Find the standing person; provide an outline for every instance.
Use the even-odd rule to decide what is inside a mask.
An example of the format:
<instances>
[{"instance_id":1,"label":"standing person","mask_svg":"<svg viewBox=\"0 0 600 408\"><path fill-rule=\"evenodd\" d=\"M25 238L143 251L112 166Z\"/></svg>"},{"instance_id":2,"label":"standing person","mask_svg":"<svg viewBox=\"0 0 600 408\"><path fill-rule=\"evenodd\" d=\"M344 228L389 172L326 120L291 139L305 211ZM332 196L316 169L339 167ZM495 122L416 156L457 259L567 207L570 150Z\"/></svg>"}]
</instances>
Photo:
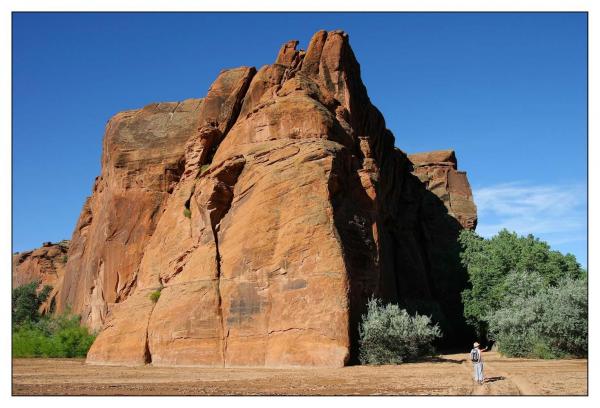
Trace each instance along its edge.
<instances>
[{"instance_id":1,"label":"standing person","mask_svg":"<svg viewBox=\"0 0 600 408\"><path fill-rule=\"evenodd\" d=\"M485 379L484 375L483 366L483 359L481 353L487 349L487 347L483 349L480 348L480 344L476 341L473 345L473 348L470 353L471 360L473 364L474 368L474 378L477 383L481 385L483 384Z\"/></svg>"}]
</instances>

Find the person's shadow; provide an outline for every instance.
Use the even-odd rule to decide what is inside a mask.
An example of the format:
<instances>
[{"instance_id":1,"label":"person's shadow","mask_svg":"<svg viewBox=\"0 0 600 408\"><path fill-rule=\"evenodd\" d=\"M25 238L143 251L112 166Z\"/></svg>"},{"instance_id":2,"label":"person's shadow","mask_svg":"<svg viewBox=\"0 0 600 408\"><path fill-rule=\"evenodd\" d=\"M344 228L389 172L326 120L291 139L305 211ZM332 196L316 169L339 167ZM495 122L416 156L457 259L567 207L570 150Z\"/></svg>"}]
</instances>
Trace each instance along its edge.
<instances>
[{"instance_id":1,"label":"person's shadow","mask_svg":"<svg viewBox=\"0 0 600 408\"><path fill-rule=\"evenodd\" d=\"M495 377L490 377L485 379L485 383L489 383L498 381L503 380L506 378L502 376L497 376Z\"/></svg>"}]
</instances>

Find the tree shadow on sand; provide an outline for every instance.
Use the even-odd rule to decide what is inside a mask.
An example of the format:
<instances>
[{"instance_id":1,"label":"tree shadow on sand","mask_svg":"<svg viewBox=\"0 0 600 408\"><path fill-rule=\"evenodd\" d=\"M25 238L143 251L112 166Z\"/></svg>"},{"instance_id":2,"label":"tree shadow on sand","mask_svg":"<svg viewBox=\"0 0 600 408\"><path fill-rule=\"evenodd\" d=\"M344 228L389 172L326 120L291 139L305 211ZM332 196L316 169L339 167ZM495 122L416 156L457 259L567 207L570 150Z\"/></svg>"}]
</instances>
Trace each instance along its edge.
<instances>
[{"instance_id":1,"label":"tree shadow on sand","mask_svg":"<svg viewBox=\"0 0 600 408\"><path fill-rule=\"evenodd\" d=\"M455 359L436 356L434 357L426 358L421 361L423 362L442 363L446 363L463 364L461 363L468 361L465 359Z\"/></svg>"}]
</instances>

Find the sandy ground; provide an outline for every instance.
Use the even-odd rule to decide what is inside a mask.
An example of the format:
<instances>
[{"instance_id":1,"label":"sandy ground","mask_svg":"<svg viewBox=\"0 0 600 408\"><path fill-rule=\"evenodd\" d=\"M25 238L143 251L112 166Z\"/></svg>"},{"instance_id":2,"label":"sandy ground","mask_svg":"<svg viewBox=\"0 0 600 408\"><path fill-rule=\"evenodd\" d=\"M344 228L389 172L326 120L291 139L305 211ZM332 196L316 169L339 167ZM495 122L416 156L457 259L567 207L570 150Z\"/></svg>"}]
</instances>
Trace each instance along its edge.
<instances>
[{"instance_id":1,"label":"sandy ground","mask_svg":"<svg viewBox=\"0 0 600 408\"><path fill-rule=\"evenodd\" d=\"M167 367L131 367L86 365L82 359L13 359L13 395L588 395L587 360L540 360L504 358L493 352L484 353L486 383L480 386L473 383L471 363L467 361L468 354L444 355L426 362L404 364L396 366L354 366L337 369L294 369Z\"/></svg>"}]
</instances>

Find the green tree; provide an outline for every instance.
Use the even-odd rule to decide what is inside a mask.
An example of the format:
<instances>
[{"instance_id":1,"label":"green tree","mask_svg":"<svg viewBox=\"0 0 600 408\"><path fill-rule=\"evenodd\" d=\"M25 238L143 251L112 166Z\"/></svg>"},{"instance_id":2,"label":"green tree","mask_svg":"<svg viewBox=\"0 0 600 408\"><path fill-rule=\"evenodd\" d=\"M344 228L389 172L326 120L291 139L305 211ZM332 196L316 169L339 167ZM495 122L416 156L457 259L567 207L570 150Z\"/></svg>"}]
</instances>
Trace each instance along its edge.
<instances>
[{"instance_id":1,"label":"green tree","mask_svg":"<svg viewBox=\"0 0 600 408\"><path fill-rule=\"evenodd\" d=\"M538 273L532 272L528 273L514 272L507 277L507 285L514 285L506 295L504 305L487 317L491 338L497 341L500 351L504 354L516 357L525 357L529 356L547 358L553 358L568 355L583 356L587 354L587 279L562 278L555 286L543 285L543 279Z\"/></svg>"},{"instance_id":2,"label":"green tree","mask_svg":"<svg viewBox=\"0 0 600 408\"><path fill-rule=\"evenodd\" d=\"M540 331L547 340L549 348L556 353L563 353L581 356L587 355L588 347L588 309L587 276L582 279L563 278L556 286L549 287L545 293L543 318L540 323Z\"/></svg>"},{"instance_id":3,"label":"green tree","mask_svg":"<svg viewBox=\"0 0 600 408\"><path fill-rule=\"evenodd\" d=\"M585 276L585 272L577 262L574 256L570 254L564 255L557 251L552 251L549 245L531 235L524 237L505 230L500 231L497 235L489 239L482 238L473 231L463 230L460 235L459 240L462 247L461 256L461 261L467 269L470 286L462 292L465 317L468 323L474 327L480 336L487 337L488 326L487 317L505 305L505 298L513 286L505 281L510 272L535 272L540 280L539 284L545 286L555 286L563 278L578 279Z\"/></svg>"},{"instance_id":4,"label":"green tree","mask_svg":"<svg viewBox=\"0 0 600 408\"><path fill-rule=\"evenodd\" d=\"M26 322L37 322L41 316L39 312L39 309L43 302L46 301L52 289L52 287L46 284L38 294L37 289L41 282L38 280L25 285L20 286L12 290L12 318L13 326L22 324Z\"/></svg>"}]
</instances>

